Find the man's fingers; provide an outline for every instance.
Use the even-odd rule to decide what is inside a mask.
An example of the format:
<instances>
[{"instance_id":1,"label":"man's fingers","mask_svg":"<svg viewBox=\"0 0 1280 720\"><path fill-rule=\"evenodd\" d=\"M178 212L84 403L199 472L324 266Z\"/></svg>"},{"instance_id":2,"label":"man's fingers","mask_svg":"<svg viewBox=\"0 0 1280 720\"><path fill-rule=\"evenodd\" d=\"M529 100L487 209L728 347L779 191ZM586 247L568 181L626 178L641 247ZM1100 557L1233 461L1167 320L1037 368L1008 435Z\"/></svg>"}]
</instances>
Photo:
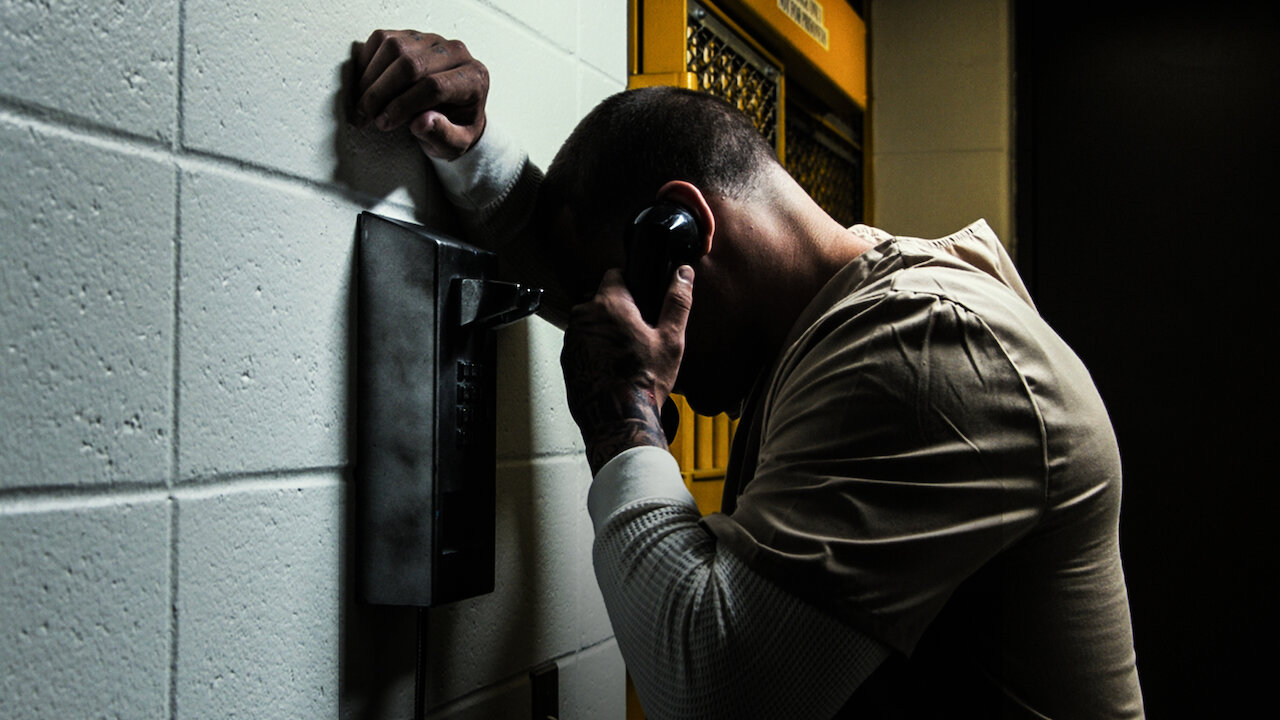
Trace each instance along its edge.
<instances>
[{"instance_id":1,"label":"man's fingers","mask_svg":"<svg viewBox=\"0 0 1280 720\"><path fill-rule=\"evenodd\" d=\"M379 31L374 32L359 49L356 115L367 123L391 112L380 125L383 130L398 127L416 115L439 104L460 103L468 95L475 101L483 102L488 88L488 71L471 57L464 44L435 35L410 31ZM419 102L417 107L388 107L392 102L409 94L408 100ZM456 75L457 71L464 66L469 68Z\"/></svg>"},{"instance_id":2,"label":"man's fingers","mask_svg":"<svg viewBox=\"0 0 1280 720\"><path fill-rule=\"evenodd\" d=\"M617 268L610 268L603 274L598 290L598 294L605 294L612 288L620 287L625 290L626 289L625 282L621 269Z\"/></svg>"},{"instance_id":3,"label":"man's fingers","mask_svg":"<svg viewBox=\"0 0 1280 720\"><path fill-rule=\"evenodd\" d=\"M388 103L401 94L415 81L411 64L401 58L389 62L380 69L370 84L362 92L356 104L356 114L366 122L371 121L383 114ZM374 58L370 69L382 64L392 53L381 53Z\"/></svg>"},{"instance_id":4,"label":"man's fingers","mask_svg":"<svg viewBox=\"0 0 1280 720\"><path fill-rule=\"evenodd\" d=\"M610 268L603 274L595 299L612 308L611 312L627 315L634 313L635 317L640 318L640 312L630 291L626 284L621 268ZM640 323L647 327L642 318Z\"/></svg>"},{"instance_id":5,"label":"man's fingers","mask_svg":"<svg viewBox=\"0 0 1280 720\"><path fill-rule=\"evenodd\" d=\"M694 274L693 269L685 264L678 269L669 287L660 312L657 327L665 332L671 332L682 338L692 304L692 286Z\"/></svg>"},{"instance_id":6,"label":"man's fingers","mask_svg":"<svg viewBox=\"0 0 1280 720\"><path fill-rule=\"evenodd\" d=\"M372 32L367 40L361 44L360 54L356 58L361 68L366 67L373 57L390 31L379 29Z\"/></svg>"},{"instance_id":7,"label":"man's fingers","mask_svg":"<svg viewBox=\"0 0 1280 720\"><path fill-rule=\"evenodd\" d=\"M461 125L453 123L441 112L432 110L417 116L410 125L411 132L430 156L448 160L455 159L471 148L483 133L486 121L482 115L477 122Z\"/></svg>"},{"instance_id":8,"label":"man's fingers","mask_svg":"<svg viewBox=\"0 0 1280 720\"><path fill-rule=\"evenodd\" d=\"M382 77L387 69L398 57L396 49L389 43L383 42L378 45L371 56L364 60L361 66L363 69L361 73L357 89L362 96ZM366 43L363 54L368 56L370 44Z\"/></svg>"},{"instance_id":9,"label":"man's fingers","mask_svg":"<svg viewBox=\"0 0 1280 720\"><path fill-rule=\"evenodd\" d=\"M469 125L475 122L482 102L486 98L488 87L488 73L482 64L475 62L464 66L432 74L417 80L409 88L386 104L382 113L375 117L378 128L382 130L392 130L428 110L437 109L449 115L451 124ZM386 75L399 74L393 67ZM413 72L412 67L398 72Z\"/></svg>"}]
</instances>

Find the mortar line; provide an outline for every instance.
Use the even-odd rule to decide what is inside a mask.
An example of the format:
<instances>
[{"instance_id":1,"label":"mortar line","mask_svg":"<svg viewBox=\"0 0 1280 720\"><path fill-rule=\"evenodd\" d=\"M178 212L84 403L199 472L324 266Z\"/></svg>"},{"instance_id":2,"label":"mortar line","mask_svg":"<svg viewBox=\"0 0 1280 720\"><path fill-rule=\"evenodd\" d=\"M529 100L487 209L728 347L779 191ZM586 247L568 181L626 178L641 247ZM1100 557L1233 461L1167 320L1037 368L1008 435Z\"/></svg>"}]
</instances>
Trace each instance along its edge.
<instances>
[{"instance_id":1,"label":"mortar line","mask_svg":"<svg viewBox=\"0 0 1280 720\"><path fill-rule=\"evenodd\" d=\"M170 657L168 685L169 698L168 707L170 720L178 719L179 622L178 606L179 578L179 504L173 490L178 483L180 468L181 356L181 340L182 206L183 190L182 167L178 161L183 147L185 64L185 46L186 0L179 0L177 9L176 96L172 145L170 149L173 158L175 178L174 221L173 331L172 376L171 466L168 482L170 510L170 585L169 589L170 611Z\"/></svg>"},{"instance_id":2,"label":"mortar line","mask_svg":"<svg viewBox=\"0 0 1280 720\"><path fill-rule=\"evenodd\" d=\"M496 4L493 0L479 0L480 5L527 34L542 41L547 47L557 50L570 58L579 59L576 36L570 43L573 47L564 47L545 35L544 32L534 27L521 17L514 14L509 10ZM575 19L576 22L581 22L579 4L578 15Z\"/></svg>"},{"instance_id":3,"label":"mortar line","mask_svg":"<svg viewBox=\"0 0 1280 720\"><path fill-rule=\"evenodd\" d=\"M173 138L173 149L175 153L180 152L183 145L183 112L185 76L185 48L186 0L179 0L177 11L177 48L175 68L176 78L176 96L175 119Z\"/></svg>"},{"instance_id":4,"label":"mortar line","mask_svg":"<svg viewBox=\"0 0 1280 720\"><path fill-rule=\"evenodd\" d=\"M181 211L183 188L181 168L175 163L174 167L175 179L173 261L174 266L173 293L171 420L171 438L170 473L167 479L168 499L170 506L170 544L169 548L170 574L169 599L170 603L170 659L168 684L170 720L177 720L178 660L179 625L178 618L178 557L179 535L178 503L172 489L178 484L180 451L180 432L181 392L180 388L181 366L181 261L182 215Z\"/></svg>"},{"instance_id":5,"label":"mortar line","mask_svg":"<svg viewBox=\"0 0 1280 720\"><path fill-rule=\"evenodd\" d=\"M175 484L169 494L176 499L211 496L226 491L247 491L255 489L280 489L337 486L346 480L342 477L346 465L303 468L288 468L271 471L248 472L192 478ZM306 478L322 473L339 475L338 481L331 481L326 478Z\"/></svg>"},{"instance_id":6,"label":"mortar line","mask_svg":"<svg viewBox=\"0 0 1280 720\"><path fill-rule=\"evenodd\" d=\"M28 512L59 507L85 507L201 496L222 490L241 491L259 488L318 487L332 484L326 479L304 480L309 476L320 474L335 474L342 476L348 466L344 465L309 467L227 473L193 478L185 481L167 478L148 481L117 482L80 486L59 486L53 485L0 488L0 515ZM344 482L345 478L339 478L338 483Z\"/></svg>"},{"instance_id":7,"label":"mortar line","mask_svg":"<svg viewBox=\"0 0 1280 720\"><path fill-rule=\"evenodd\" d=\"M171 516L170 525L169 569L170 573L169 595L170 605L170 657L168 690L169 694L169 720L178 720L178 697L179 627L178 607L179 573L179 563L178 546L179 530L178 501L171 495L169 499Z\"/></svg>"},{"instance_id":8,"label":"mortar line","mask_svg":"<svg viewBox=\"0 0 1280 720\"><path fill-rule=\"evenodd\" d=\"M40 512L69 508L102 507L164 500L170 495L165 481L145 482L113 483L87 487L74 486L54 487L7 488L0 492L0 515Z\"/></svg>"},{"instance_id":9,"label":"mortar line","mask_svg":"<svg viewBox=\"0 0 1280 720\"><path fill-rule=\"evenodd\" d=\"M592 650L615 640L614 636L609 636L590 645L536 662L524 669L506 677L500 678L489 684L469 691L455 697L444 700L426 710L427 720L438 720L449 716L455 710L478 698L518 685L537 664L549 660L557 663L557 671L559 671L559 661L574 658L584 652Z\"/></svg>"},{"instance_id":10,"label":"mortar line","mask_svg":"<svg viewBox=\"0 0 1280 720\"><path fill-rule=\"evenodd\" d=\"M412 205L395 201L333 182L328 182L307 177L245 159L187 147L174 147L174 143L131 133L121 129L100 125L69 113L0 96L0 121L31 125L46 135L93 145L114 152L126 151L131 154L174 163L181 168L239 174L254 180L279 183L297 190L312 191L324 197L346 201L369 207L384 203L410 211L415 209Z\"/></svg>"},{"instance_id":11,"label":"mortar line","mask_svg":"<svg viewBox=\"0 0 1280 720\"><path fill-rule=\"evenodd\" d=\"M180 440L181 386L181 309L182 238L183 234L182 213L183 181L181 168L175 165L174 233L173 242L172 333L171 372L171 436L170 471L168 482L170 488L177 484L180 471Z\"/></svg>"}]
</instances>

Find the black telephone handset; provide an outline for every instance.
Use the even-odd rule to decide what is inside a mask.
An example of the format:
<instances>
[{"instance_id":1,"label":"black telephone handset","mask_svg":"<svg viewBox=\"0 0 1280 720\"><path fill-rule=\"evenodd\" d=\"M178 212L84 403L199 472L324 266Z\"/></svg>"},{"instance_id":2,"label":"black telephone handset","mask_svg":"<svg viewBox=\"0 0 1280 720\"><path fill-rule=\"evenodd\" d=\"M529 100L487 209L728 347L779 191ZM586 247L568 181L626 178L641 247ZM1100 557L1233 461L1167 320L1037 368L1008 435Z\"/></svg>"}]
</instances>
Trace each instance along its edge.
<instances>
[{"instance_id":1,"label":"black telephone handset","mask_svg":"<svg viewBox=\"0 0 1280 720\"><path fill-rule=\"evenodd\" d=\"M660 201L641 211L627 228L624 239L626 262L624 270L625 282L644 318L650 325L656 325L663 301L675 271L682 265L693 265L698 258L701 242L700 231L693 215L686 209L674 203Z\"/></svg>"},{"instance_id":2,"label":"black telephone handset","mask_svg":"<svg viewBox=\"0 0 1280 720\"><path fill-rule=\"evenodd\" d=\"M695 218L688 210L674 203L661 200L641 211L627 228L624 237L625 264L624 271L625 282L644 318L651 326L656 326L664 299L674 274L681 265L693 265L700 256L701 234ZM679 424L679 411L670 398L666 398L660 408L661 422L668 443L674 440Z\"/></svg>"}]
</instances>

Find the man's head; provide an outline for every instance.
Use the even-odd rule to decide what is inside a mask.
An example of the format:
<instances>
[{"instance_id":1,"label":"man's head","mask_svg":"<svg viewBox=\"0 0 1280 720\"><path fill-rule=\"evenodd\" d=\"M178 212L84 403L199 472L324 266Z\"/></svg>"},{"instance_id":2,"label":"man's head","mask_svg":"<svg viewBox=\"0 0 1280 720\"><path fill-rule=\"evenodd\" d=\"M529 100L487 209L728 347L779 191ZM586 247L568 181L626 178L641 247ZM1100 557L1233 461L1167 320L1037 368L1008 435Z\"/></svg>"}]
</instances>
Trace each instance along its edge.
<instances>
[{"instance_id":1,"label":"man's head","mask_svg":"<svg viewBox=\"0 0 1280 720\"><path fill-rule=\"evenodd\" d=\"M660 197L680 204L693 213L704 236L700 259L694 266L698 274L679 389L701 410L730 409L750 377L727 380L740 366L745 376L750 364L740 351L735 358L725 352L742 344L744 318L726 317L742 306L733 298L737 288L725 280L734 272L732 242L726 238L723 208L756 206L778 166L774 152L745 115L723 101L706 94L667 87L654 87L620 93L605 100L583 119L556 156L540 189L536 222L546 251L559 262L565 292L576 302L592 295L606 269L624 265L622 242L625 227L637 213ZM714 243L720 243L714 256L710 252Z\"/></svg>"},{"instance_id":2,"label":"man's head","mask_svg":"<svg viewBox=\"0 0 1280 720\"><path fill-rule=\"evenodd\" d=\"M538 226L549 233L571 229L576 236L619 247L624 224L655 199L664 185L674 180L690 183L706 195L742 199L758 189L764 168L777 162L772 150L746 116L722 100L704 93L659 86L618 93L602 102L584 118L558 152L540 189ZM564 239L551 234L545 238L553 248ZM569 229L562 226L566 217L572 221Z\"/></svg>"}]
</instances>

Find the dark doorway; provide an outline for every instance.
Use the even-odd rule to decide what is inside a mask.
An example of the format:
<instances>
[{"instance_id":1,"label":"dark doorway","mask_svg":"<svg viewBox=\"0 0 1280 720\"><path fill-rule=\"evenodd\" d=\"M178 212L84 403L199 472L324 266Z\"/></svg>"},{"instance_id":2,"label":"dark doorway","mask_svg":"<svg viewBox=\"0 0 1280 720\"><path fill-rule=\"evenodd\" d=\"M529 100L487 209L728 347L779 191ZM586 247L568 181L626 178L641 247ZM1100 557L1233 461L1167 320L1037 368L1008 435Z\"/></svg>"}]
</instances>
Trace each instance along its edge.
<instances>
[{"instance_id":1,"label":"dark doorway","mask_svg":"<svg viewBox=\"0 0 1280 720\"><path fill-rule=\"evenodd\" d=\"M1277 318L1268 311L1280 273L1274 261L1280 237L1280 11L1276 3L1165 2L1121 9L1113 4L1076 5L1015 0L1018 262L1041 311L1089 365L1116 426L1125 471L1121 537L1141 676L1149 717L1241 717L1271 691L1280 510L1273 380Z\"/></svg>"}]
</instances>

